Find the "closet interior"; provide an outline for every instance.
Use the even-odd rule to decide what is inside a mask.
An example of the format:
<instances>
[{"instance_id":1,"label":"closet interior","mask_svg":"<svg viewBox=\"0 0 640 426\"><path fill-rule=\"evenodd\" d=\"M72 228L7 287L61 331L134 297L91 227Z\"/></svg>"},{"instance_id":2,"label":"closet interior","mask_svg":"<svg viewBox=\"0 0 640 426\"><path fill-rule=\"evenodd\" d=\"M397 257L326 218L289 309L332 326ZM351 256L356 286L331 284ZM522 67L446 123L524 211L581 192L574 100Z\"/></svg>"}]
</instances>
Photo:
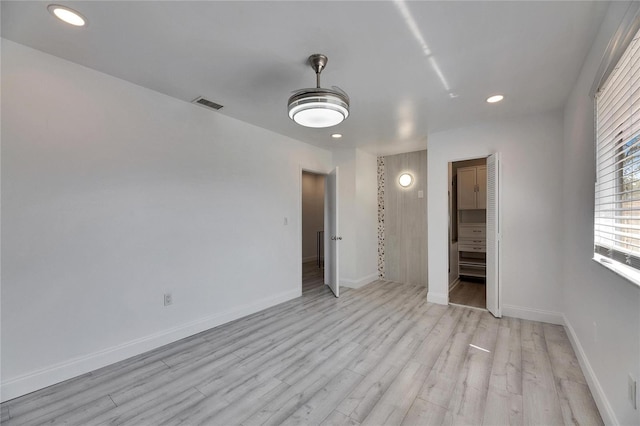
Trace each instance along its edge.
<instances>
[{"instance_id":1,"label":"closet interior","mask_svg":"<svg viewBox=\"0 0 640 426\"><path fill-rule=\"evenodd\" d=\"M487 190L487 173L486 158L475 159L450 163L450 258L450 289L450 302L482 308L486 308L486 212Z\"/></svg>"}]
</instances>

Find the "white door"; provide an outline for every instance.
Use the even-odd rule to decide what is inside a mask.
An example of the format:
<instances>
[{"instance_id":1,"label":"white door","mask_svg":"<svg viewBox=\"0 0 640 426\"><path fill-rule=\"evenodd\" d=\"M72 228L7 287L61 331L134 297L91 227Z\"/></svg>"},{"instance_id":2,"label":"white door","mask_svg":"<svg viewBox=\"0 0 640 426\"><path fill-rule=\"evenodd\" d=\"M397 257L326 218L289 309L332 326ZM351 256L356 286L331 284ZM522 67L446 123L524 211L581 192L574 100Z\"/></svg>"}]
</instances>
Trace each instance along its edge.
<instances>
[{"instance_id":1,"label":"white door","mask_svg":"<svg viewBox=\"0 0 640 426\"><path fill-rule=\"evenodd\" d=\"M501 276L500 272L501 250L501 228L500 205L501 201L500 180L501 174L499 153L495 153L487 158L487 178L486 217L487 221L486 232L486 248L487 252L486 277L486 300L487 310L492 313L495 317L501 317L500 294Z\"/></svg>"},{"instance_id":2,"label":"white door","mask_svg":"<svg viewBox=\"0 0 640 426\"><path fill-rule=\"evenodd\" d=\"M325 276L325 284L329 285L336 297L339 297L339 266L338 262L339 244L340 240L338 222L338 166L332 172L327 175L325 195L325 219L327 223L325 223L325 245L326 249L325 258L329 262L325 262L327 269Z\"/></svg>"}]
</instances>

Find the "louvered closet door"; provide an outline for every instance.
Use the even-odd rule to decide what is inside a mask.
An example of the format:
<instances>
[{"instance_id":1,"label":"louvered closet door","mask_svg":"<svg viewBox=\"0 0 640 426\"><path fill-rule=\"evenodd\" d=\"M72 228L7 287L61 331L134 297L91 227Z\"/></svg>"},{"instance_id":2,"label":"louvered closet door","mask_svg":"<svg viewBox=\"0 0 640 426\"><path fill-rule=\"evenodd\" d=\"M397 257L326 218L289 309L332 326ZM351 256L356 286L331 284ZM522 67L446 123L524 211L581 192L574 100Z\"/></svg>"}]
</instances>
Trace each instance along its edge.
<instances>
[{"instance_id":1,"label":"louvered closet door","mask_svg":"<svg viewBox=\"0 0 640 426\"><path fill-rule=\"evenodd\" d=\"M476 204L478 209L486 209L487 195L487 168L484 166L478 166L476 169L476 189L477 187L476 196Z\"/></svg>"},{"instance_id":2,"label":"louvered closet door","mask_svg":"<svg viewBox=\"0 0 640 426\"><path fill-rule=\"evenodd\" d=\"M487 217L486 232L486 254L487 258L486 271L486 300L487 310L497 317L501 317L500 298L500 262L501 258L500 253L501 249L500 196L500 160L499 153L495 153L487 158L487 208L486 213Z\"/></svg>"}]
</instances>

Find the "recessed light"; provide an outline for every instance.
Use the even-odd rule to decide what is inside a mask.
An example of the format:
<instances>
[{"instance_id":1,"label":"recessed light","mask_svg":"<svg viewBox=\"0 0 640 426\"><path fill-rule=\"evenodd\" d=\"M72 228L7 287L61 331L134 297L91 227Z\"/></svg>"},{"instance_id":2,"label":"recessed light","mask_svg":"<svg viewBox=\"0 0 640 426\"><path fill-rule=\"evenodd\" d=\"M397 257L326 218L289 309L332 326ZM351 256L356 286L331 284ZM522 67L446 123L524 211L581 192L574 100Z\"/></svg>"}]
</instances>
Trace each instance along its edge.
<instances>
[{"instance_id":1,"label":"recessed light","mask_svg":"<svg viewBox=\"0 0 640 426\"><path fill-rule=\"evenodd\" d=\"M87 21L80 13L68 7L54 4L50 4L47 8L52 15L65 22L74 26L85 26Z\"/></svg>"},{"instance_id":2,"label":"recessed light","mask_svg":"<svg viewBox=\"0 0 640 426\"><path fill-rule=\"evenodd\" d=\"M331 135L332 138L337 139L342 138L343 135L339 133L335 133Z\"/></svg>"},{"instance_id":3,"label":"recessed light","mask_svg":"<svg viewBox=\"0 0 640 426\"><path fill-rule=\"evenodd\" d=\"M493 95L486 99L486 102L491 103L496 103L501 101L505 98L504 97L503 95Z\"/></svg>"}]
</instances>

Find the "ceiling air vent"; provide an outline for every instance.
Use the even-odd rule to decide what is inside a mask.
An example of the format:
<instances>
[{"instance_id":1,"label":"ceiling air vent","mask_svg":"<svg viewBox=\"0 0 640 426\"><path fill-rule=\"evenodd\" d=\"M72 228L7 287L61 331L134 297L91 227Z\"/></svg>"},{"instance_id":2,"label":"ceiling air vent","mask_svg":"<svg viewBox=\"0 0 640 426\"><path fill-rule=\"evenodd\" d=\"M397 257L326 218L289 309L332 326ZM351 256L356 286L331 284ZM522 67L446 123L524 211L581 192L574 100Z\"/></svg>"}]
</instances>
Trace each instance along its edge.
<instances>
[{"instance_id":1,"label":"ceiling air vent","mask_svg":"<svg viewBox=\"0 0 640 426\"><path fill-rule=\"evenodd\" d=\"M219 110L224 107L221 105L206 99L200 96L193 100L192 103L198 104L207 108L215 110Z\"/></svg>"}]
</instances>

